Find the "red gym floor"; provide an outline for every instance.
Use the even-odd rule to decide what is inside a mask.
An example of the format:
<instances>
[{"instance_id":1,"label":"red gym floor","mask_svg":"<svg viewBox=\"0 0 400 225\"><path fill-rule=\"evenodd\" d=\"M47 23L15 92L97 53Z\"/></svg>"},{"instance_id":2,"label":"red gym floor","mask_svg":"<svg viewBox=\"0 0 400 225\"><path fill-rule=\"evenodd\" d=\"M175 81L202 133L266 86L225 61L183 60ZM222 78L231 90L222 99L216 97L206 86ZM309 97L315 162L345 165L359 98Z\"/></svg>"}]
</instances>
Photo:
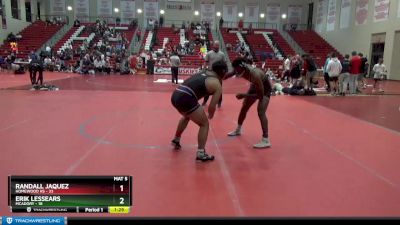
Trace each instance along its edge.
<instances>
[{"instance_id":1,"label":"red gym floor","mask_svg":"<svg viewBox=\"0 0 400 225\"><path fill-rule=\"evenodd\" d=\"M175 130L179 116L170 103L170 95L174 88L173 84L154 83L153 76L82 76L74 74L45 73L46 81L59 87L61 91L29 91L27 75L14 75L2 73L0 79L0 215L10 215L7 205L7 175L132 175L134 205L129 216L260 216L264 217L289 216L400 216L400 82L385 82L386 95L372 95L341 97L320 96L312 97L273 96L268 111L272 148L264 150L255 150L250 147L260 139L261 130L255 108L250 111L244 125L244 134L238 138L230 138L225 135L234 128L241 103L234 94L249 87L245 80L231 79L224 83L224 104L211 122L207 151L217 156L215 162L195 163L197 126L191 124L182 138L183 149L176 153L169 144Z\"/></svg>"}]
</instances>

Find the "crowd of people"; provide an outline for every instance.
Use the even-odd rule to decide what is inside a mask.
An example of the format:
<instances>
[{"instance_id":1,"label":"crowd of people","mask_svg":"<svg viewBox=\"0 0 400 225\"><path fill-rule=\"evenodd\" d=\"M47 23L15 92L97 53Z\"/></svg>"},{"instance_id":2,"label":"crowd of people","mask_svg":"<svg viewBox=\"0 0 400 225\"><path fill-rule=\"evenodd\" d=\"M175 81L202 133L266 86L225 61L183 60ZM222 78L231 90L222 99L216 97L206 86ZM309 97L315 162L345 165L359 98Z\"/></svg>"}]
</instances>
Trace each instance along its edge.
<instances>
[{"instance_id":1,"label":"crowd of people","mask_svg":"<svg viewBox=\"0 0 400 225\"><path fill-rule=\"evenodd\" d=\"M43 62L44 71L73 72L83 74L92 74L99 73L108 74L112 73L127 74L136 74L137 70L141 68L146 69L147 74L154 74L154 67L159 66L173 67L175 72L183 63L181 59L187 55L198 55L199 59L195 66L204 67L203 62L206 55L201 51L195 50L204 48L209 50L211 46L208 37L210 26L209 22L195 23L183 22L179 29L174 25L170 27L173 31L183 29L185 33L185 40L184 44L167 41L162 49L152 49L161 42L157 38L157 29L163 26L164 20L161 16L160 20L149 21L148 28L156 32L149 51L142 50L139 54L128 54L129 42L124 33L107 25L106 21L97 20L95 24L87 26L83 32L95 34L95 38L90 42L86 40L75 49L71 43L60 51L56 51L49 46L39 55ZM323 68L324 77L326 90L334 96L349 94L353 95L359 93L367 87L366 78L369 66L367 58L360 53L353 52L351 58L348 54L340 61L335 52L329 55ZM277 88L274 92L282 94L281 85L284 93L299 93L305 95L315 95L314 87L318 87L317 75L318 66L310 55L306 54L302 56L296 55L286 57L283 62L282 73L274 74L268 67L268 56L260 67L270 78L275 79ZM243 42L237 41L236 46L226 45L227 51L233 51L253 67L257 67L250 49ZM24 72L21 64L15 63L16 57L15 52L3 53L4 57L0 56L0 67L4 69L11 69L18 73ZM385 76L386 69L381 58L378 63L372 67L372 75L374 79L373 92L384 92L379 85L379 80ZM33 50L28 58L29 61L35 58ZM80 26L80 20L74 20L74 26ZM175 84L177 81L177 74L173 78ZM16 39L15 35L10 35L10 39ZM187 65L192 61L186 61ZM288 92L287 88L293 90Z\"/></svg>"},{"instance_id":2,"label":"crowd of people","mask_svg":"<svg viewBox=\"0 0 400 225\"><path fill-rule=\"evenodd\" d=\"M326 90L333 96L344 96L347 94L354 95L362 93L361 89L367 89L367 82L366 78L368 74L369 68L368 60L362 53L358 53L354 51L351 57L347 53L342 60L339 60L339 56L334 52L328 55L325 64L322 69ZM318 68L314 60L310 55L306 54L301 57L299 55L289 56L284 60L283 66L283 73L280 81L288 83L290 87L295 86L296 88L301 84L300 86L304 86L304 92L314 92L312 87L317 87L318 80L316 78ZM385 91L379 86L379 81L385 78L386 74L386 68L383 62L383 58L380 58L377 64L375 64L372 68L370 77L374 79L372 92L374 93L378 92L381 93Z\"/></svg>"}]
</instances>

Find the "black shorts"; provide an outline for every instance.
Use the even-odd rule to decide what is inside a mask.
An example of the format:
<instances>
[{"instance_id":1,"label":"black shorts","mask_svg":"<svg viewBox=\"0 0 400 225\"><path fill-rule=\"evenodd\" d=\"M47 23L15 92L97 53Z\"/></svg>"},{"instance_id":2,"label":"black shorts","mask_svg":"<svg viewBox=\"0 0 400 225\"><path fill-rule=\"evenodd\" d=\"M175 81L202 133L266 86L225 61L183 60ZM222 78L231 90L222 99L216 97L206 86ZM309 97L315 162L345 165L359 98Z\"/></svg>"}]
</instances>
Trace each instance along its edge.
<instances>
[{"instance_id":1,"label":"black shorts","mask_svg":"<svg viewBox=\"0 0 400 225\"><path fill-rule=\"evenodd\" d=\"M263 82L264 90L264 95L268 97L272 96L271 95L271 86L268 79ZM254 84L251 84L251 85L247 93L248 94L257 94L257 90Z\"/></svg>"},{"instance_id":2,"label":"black shorts","mask_svg":"<svg viewBox=\"0 0 400 225\"><path fill-rule=\"evenodd\" d=\"M290 72L290 77L294 79L299 79L301 76L301 70L298 68L293 68Z\"/></svg>"},{"instance_id":3,"label":"black shorts","mask_svg":"<svg viewBox=\"0 0 400 225\"><path fill-rule=\"evenodd\" d=\"M290 71L288 70L283 73L283 77L289 77L290 75Z\"/></svg>"},{"instance_id":4,"label":"black shorts","mask_svg":"<svg viewBox=\"0 0 400 225\"><path fill-rule=\"evenodd\" d=\"M335 82L338 81L338 77L329 77L329 81Z\"/></svg>"},{"instance_id":5,"label":"black shorts","mask_svg":"<svg viewBox=\"0 0 400 225\"><path fill-rule=\"evenodd\" d=\"M174 107L182 114L184 115L188 115L192 113L200 107L200 104L198 103L198 99L188 91L185 90L180 87L178 87L173 93L171 97L171 102Z\"/></svg>"}]
</instances>

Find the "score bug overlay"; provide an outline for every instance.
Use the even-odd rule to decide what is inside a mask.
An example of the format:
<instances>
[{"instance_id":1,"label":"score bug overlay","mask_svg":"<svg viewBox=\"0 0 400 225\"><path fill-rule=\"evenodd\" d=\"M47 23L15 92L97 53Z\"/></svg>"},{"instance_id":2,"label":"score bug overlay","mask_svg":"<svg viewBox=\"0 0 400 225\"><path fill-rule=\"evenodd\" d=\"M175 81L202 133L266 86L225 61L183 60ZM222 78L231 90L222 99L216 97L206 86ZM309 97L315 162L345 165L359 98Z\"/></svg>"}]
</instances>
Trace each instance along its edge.
<instances>
[{"instance_id":1,"label":"score bug overlay","mask_svg":"<svg viewBox=\"0 0 400 225\"><path fill-rule=\"evenodd\" d=\"M12 212L51 213L128 213L132 204L132 176L9 176L8 180L9 188L8 203Z\"/></svg>"}]
</instances>

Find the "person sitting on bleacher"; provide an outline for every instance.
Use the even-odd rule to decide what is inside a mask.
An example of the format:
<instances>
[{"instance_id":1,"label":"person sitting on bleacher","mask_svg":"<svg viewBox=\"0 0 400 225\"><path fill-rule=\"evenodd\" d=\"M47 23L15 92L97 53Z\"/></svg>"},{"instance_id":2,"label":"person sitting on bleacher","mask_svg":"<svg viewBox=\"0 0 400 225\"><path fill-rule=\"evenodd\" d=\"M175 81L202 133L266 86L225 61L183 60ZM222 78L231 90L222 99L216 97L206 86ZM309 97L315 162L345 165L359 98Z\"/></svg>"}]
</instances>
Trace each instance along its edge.
<instances>
[{"instance_id":1,"label":"person sitting on bleacher","mask_svg":"<svg viewBox=\"0 0 400 225\"><path fill-rule=\"evenodd\" d=\"M89 70L91 69L91 63L90 59L89 54L86 54L84 58L82 59L81 66L81 73L84 74L89 74Z\"/></svg>"},{"instance_id":2,"label":"person sitting on bleacher","mask_svg":"<svg viewBox=\"0 0 400 225\"><path fill-rule=\"evenodd\" d=\"M28 57L28 60L31 61L38 58L38 57L34 51L31 51Z\"/></svg>"},{"instance_id":3,"label":"person sitting on bleacher","mask_svg":"<svg viewBox=\"0 0 400 225\"><path fill-rule=\"evenodd\" d=\"M149 30L153 30L154 28L155 22L151 17L148 21L148 28Z\"/></svg>"},{"instance_id":4,"label":"person sitting on bleacher","mask_svg":"<svg viewBox=\"0 0 400 225\"><path fill-rule=\"evenodd\" d=\"M0 72L2 69L6 69L7 67L6 61L4 57L1 55L0 56Z\"/></svg>"},{"instance_id":5,"label":"person sitting on bleacher","mask_svg":"<svg viewBox=\"0 0 400 225\"><path fill-rule=\"evenodd\" d=\"M111 68L110 57L106 57L104 65L104 72L105 72L109 75L111 71Z\"/></svg>"},{"instance_id":6,"label":"person sitting on bleacher","mask_svg":"<svg viewBox=\"0 0 400 225\"><path fill-rule=\"evenodd\" d=\"M96 72L103 72L103 68L105 64L104 58L103 61L99 55L94 61L94 67Z\"/></svg>"},{"instance_id":7,"label":"person sitting on bleacher","mask_svg":"<svg viewBox=\"0 0 400 225\"><path fill-rule=\"evenodd\" d=\"M290 27L291 27L291 31L296 31L297 29L297 24L291 24Z\"/></svg>"},{"instance_id":8,"label":"person sitting on bleacher","mask_svg":"<svg viewBox=\"0 0 400 225\"><path fill-rule=\"evenodd\" d=\"M12 66L11 65L16 59L15 53L11 52L7 57L6 60L7 65L8 63L8 67Z\"/></svg>"},{"instance_id":9,"label":"person sitting on bleacher","mask_svg":"<svg viewBox=\"0 0 400 225\"><path fill-rule=\"evenodd\" d=\"M80 27L80 21L77 19L75 19L74 24L73 26L76 27Z\"/></svg>"},{"instance_id":10,"label":"person sitting on bleacher","mask_svg":"<svg viewBox=\"0 0 400 225\"><path fill-rule=\"evenodd\" d=\"M54 71L55 67L54 61L48 56L44 59L44 68L49 71Z\"/></svg>"},{"instance_id":11,"label":"person sitting on bleacher","mask_svg":"<svg viewBox=\"0 0 400 225\"><path fill-rule=\"evenodd\" d=\"M13 33L12 31L9 35L8 33L7 40L9 42L16 42L16 37Z\"/></svg>"},{"instance_id":12,"label":"person sitting on bleacher","mask_svg":"<svg viewBox=\"0 0 400 225\"><path fill-rule=\"evenodd\" d=\"M64 60L59 57L58 55L55 60L55 70L59 72L65 71L67 69L65 64Z\"/></svg>"}]
</instances>

